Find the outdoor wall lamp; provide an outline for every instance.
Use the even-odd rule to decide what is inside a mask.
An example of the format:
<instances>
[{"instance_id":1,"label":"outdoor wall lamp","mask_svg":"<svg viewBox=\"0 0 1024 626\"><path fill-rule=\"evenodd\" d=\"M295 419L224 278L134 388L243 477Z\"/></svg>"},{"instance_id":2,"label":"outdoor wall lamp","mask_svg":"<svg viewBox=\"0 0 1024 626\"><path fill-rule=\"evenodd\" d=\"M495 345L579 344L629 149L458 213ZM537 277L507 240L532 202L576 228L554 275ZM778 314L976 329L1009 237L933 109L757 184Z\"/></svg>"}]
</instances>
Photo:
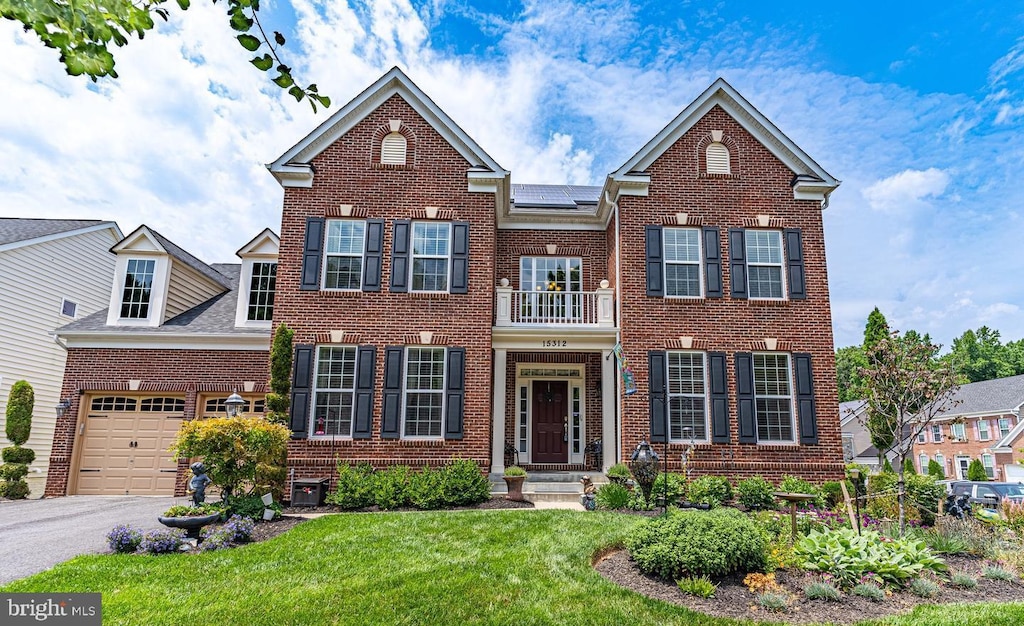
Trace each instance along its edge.
<instances>
[{"instance_id":1,"label":"outdoor wall lamp","mask_svg":"<svg viewBox=\"0 0 1024 626\"><path fill-rule=\"evenodd\" d=\"M66 398L59 401L55 408L58 419L64 416L71 405L71 400Z\"/></svg>"},{"instance_id":2,"label":"outdoor wall lamp","mask_svg":"<svg viewBox=\"0 0 1024 626\"><path fill-rule=\"evenodd\" d=\"M233 418L238 416L242 409L247 403L245 399L244 399L234 391L224 402L226 415L230 418Z\"/></svg>"}]
</instances>

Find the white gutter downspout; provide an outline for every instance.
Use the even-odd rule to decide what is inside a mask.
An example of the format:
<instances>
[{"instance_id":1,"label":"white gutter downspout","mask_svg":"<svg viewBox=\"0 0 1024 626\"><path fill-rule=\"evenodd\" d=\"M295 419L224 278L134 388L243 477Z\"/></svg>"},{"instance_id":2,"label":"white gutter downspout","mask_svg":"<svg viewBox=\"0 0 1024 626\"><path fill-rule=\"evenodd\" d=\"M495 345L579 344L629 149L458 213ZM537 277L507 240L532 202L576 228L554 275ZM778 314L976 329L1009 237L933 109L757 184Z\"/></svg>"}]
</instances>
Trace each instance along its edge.
<instances>
[{"instance_id":1,"label":"white gutter downspout","mask_svg":"<svg viewBox=\"0 0 1024 626\"><path fill-rule=\"evenodd\" d=\"M621 345L622 311L621 262L620 220L619 207L617 202L618 192L615 201L611 199L605 191L605 200L611 205L615 219L615 277L616 299L616 343ZM615 462L618 463L621 458L621 428L620 421L621 383L620 376L616 375L615 380L616 403L615 408L615 440L614 444Z\"/></svg>"}]
</instances>

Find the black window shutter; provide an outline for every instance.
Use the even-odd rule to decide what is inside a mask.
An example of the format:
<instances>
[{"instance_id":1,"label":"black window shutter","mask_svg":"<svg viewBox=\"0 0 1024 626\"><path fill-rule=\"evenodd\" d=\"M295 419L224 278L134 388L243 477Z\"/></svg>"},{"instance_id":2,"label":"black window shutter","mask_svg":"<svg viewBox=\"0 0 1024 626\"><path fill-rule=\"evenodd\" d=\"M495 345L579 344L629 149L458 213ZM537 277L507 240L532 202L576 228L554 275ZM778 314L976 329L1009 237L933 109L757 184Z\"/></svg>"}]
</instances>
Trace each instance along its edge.
<instances>
[{"instance_id":1,"label":"black window shutter","mask_svg":"<svg viewBox=\"0 0 1024 626\"><path fill-rule=\"evenodd\" d=\"M325 220L322 218L308 217L306 222L300 290L320 290L320 272L323 248Z\"/></svg>"},{"instance_id":2,"label":"black window shutter","mask_svg":"<svg viewBox=\"0 0 1024 626\"><path fill-rule=\"evenodd\" d=\"M722 262L720 248L720 230L716 227L703 227L706 292L706 298L723 298L722 275Z\"/></svg>"},{"instance_id":3,"label":"black window shutter","mask_svg":"<svg viewBox=\"0 0 1024 626\"><path fill-rule=\"evenodd\" d=\"M797 409L801 444L818 444L818 438L815 401L814 394L811 355L806 353L794 353L793 357L795 364L795 379L797 395Z\"/></svg>"},{"instance_id":4,"label":"black window shutter","mask_svg":"<svg viewBox=\"0 0 1024 626\"><path fill-rule=\"evenodd\" d=\"M665 351L648 351L649 363L649 394L651 442L666 442L666 422L668 413L666 405L666 398L667 355Z\"/></svg>"},{"instance_id":5,"label":"black window shutter","mask_svg":"<svg viewBox=\"0 0 1024 626\"><path fill-rule=\"evenodd\" d=\"M295 347L291 393L290 413L289 426L292 432L292 438L301 439L308 437L309 410L310 412L313 363L315 346L300 344Z\"/></svg>"},{"instance_id":6,"label":"black window shutter","mask_svg":"<svg viewBox=\"0 0 1024 626\"><path fill-rule=\"evenodd\" d=\"M747 299L747 278L745 252L745 229L729 229L729 240L731 297L735 299Z\"/></svg>"},{"instance_id":7,"label":"black window shutter","mask_svg":"<svg viewBox=\"0 0 1024 626\"><path fill-rule=\"evenodd\" d=\"M710 386L711 419L712 429L711 439L713 443L729 443L730 439L729 426L728 402L727 367L726 354L722 352L712 352L708 354L710 374L709 378Z\"/></svg>"},{"instance_id":8,"label":"black window shutter","mask_svg":"<svg viewBox=\"0 0 1024 626\"><path fill-rule=\"evenodd\" d=\"M370 439L372 434L374 388L376 348L372 346L360 346L357 350L357 363L355 393L353 439Z\"/></svg>"},{"instance_id":9,"label":"black window shutter","mask_svg":"<svg viewBox=\"0 0 1024 626\"><path fill-rule=\"evenodd\" d=\"M753 361L751 353L735 353L735 364L737 384L737 396L739 431L739 443L757 443L753 369Z\"/></svg>"},{"instance_id":10,"label":"black window shutter","mask_svg":"<svg viewBox=\"0 0 1024 626\"><path fill-rule=\"evenodd\" d=\"M463 222L454 222L452 226L452 240L451 273L450 294L463 294L468 293L468 284L469 270L468 266L469 248L469 223Z\"/></svg>"},{"instance_id":11,"label":"black window shutter","mask_svg":"<svg viewBox=\"0 0 1024 626\"><path fill-rule=\"evenodd\" d=\"M802 237L800 229L785 229L784 233L788 271L789 298L796 300L806 299L807 295L806 291L804 261L802 250Z\"/></svg>"},{"instance_id":12,"label":"black window shutter","mask_svg":"<svg viewBox=\"0 0 1024 626\"><path fill-rule=\"evenodd\" d=\"M404 348L392 346L385 349L385 368L383 401L382 438L389 439L396 439L400 437L401 429L400 419L401 415L403 380L402 372L403 368Z\"/></svg>"},{"instance_id":13,"label":"black window shutter","mask_svg":"<svg viewBox=\"0 0 1024 626\"><path fill-rule=\"evenodd\" d=\"M645 227L646 241L646 296L665 297L664 284L662 227L649 225Z\"/></svg>"},{"instance_id":14,"label":"black window shutter","mask_svg":"<svg viewBox=\"0 0 1024 626\"><path fill-rule=\"evenodd\" d=\"M448 348L446 356L447 360L445 413L444 439L463 439L463 424L465 397L465 348Z\"/></svg>"},{"instance_id":15,"label":"black window shutter","mask_svg":"<svg viewBox=\"0 0 1024 626\"><path fill-rule=\"evenodd\" d=\"M366 236L363 263L362 292L379 292L381 288L381 277L384 235L384 219L367 219L366 224Z\"/></svg>"},{"instance_id":16,"label":"black window shutter","mask_svg":"<svg viewBox=\"0 0 1024 626\"><path fill-rule=\"evenodd\" d=\"M390 292L407 292L409 288L409 278L411 257L410 252L410 236L411 224L409 220L395 220L393 230L390 287Z\"/></svg>"}]
</instances>

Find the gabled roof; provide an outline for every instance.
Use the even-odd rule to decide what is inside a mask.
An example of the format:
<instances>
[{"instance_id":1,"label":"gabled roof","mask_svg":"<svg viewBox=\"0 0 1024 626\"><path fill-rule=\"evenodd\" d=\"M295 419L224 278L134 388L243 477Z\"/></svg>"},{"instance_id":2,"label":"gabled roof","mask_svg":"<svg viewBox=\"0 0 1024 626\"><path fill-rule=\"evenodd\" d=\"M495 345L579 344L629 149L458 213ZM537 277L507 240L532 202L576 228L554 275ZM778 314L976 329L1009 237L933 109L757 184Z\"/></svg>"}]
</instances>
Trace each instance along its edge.
<instances>
[{"instance_id":1,"label":"gabled roof","mask_svg":"<svg viewBox=\"0 0 1024 626\"><path fill-rule=\"evenodd\" d=\"M251 256L276 256L279 251L280 239L278 235L268 227L263 230L235 253L238 257Z\"/></svg>"},{"instance_id":2,"label":"gabled roof","mask_svg":"<svg viewBox=\"0 0 1024 626\"><path fill-rule=\"evenodd\" d=\"M1011 451L1017 440L1024 432L1024 420L1018 420L1017 424L1003 437L992 446L992 450L1003 449L1003 451Z\"/></svg>"},{"instance_id":3,"label":"gabled roof","mask_svg":"<svg viewBox=\"0 0 1024 626\"><path fill-rule=\"evenodd\" d=\"M827 207L827 197L840 183L801 149L722 78L718 79L684 109L662 130L617 170L609 174L606 189L626 195L645 195L649 177L646 171L652 163L688 131L716 105L724 110L793 172L794 197L798 199L819 199Z\"/></svg>"},{"instance_id":4,"label":"gabled roof","mask_svg":"<svg viewBox=\"0 0 1024 626\"><path fill-rule=\"evenodd\" d=\"M193 269L223 288L228 290L233 288L232 281L209 265L195 257L146 225L142 225L124 238L109 250L115 254L128 249L139 251L138 242L145 240L150 245L144 246L152 251L166 253L176 260Z\"/></svg>"},{"instance_id":5,"label":"gabled roof","mask_svg":"<svg viewBox=\"0 0 1024 626\"><path fill-rule=\"evenodd\" d=\"M951 399L959 403L950 410L939 415L943 420L959 416L994 414L1017 412L1024 403L1024 375L1014 376L966 384L959 387Z\"/></svg>"},{"instance_id":6,"label":"gabled roof","mask_svg":"<svg viewBox=\"0 0 1024 626\"><path fill-rule=\"evenodd\" d=\"M394 67L369 87L340 109L308 135L267 166L270 171L282 186L311 187L314 173L310 163L313 159L392 96L398 94L471 164L470 175L478 177L482 174L495 174L505 177L509 174L491 157L398 68Z\"/></svg>"},{"instance_id":7,"label":"gabled roof","mask_svg":"<svg viewBox=\"0 0 1024 626\"><path fill-rule=\"evenodd\" d=\"M17 218L0 218L0 251L11 249L58 238L109 228L114 230L117 237L121 239L121 232L116 223L111 221Z\"/></svg>"},{"instance_id":8,"label":"gabled roof","mask_svg":"<svg viewBox=\"0 0 1024 626\"><path fill-rule=\"evenodd\" d=\"M845 426L851 422L856 421L860 424L860 418L866 411L867 406L865 400L856 400L844 402L839 404L839 414L841 426Z\"/></svg>"}]
</instances>

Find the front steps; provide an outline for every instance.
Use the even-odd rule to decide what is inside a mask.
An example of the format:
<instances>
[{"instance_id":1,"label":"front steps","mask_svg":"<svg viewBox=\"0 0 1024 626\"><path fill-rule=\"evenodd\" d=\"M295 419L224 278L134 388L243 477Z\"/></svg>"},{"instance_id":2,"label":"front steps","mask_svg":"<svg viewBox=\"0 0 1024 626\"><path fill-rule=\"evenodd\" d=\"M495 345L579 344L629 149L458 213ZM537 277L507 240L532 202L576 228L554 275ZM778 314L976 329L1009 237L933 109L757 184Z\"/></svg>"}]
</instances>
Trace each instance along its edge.
<instances>
[{"instance_id":1,"label":"front steps","mask_svg":"<svg viewBox=\"0 0 1024 626\"><path fill-rule=\"evenodd\" d=\"M547 502L580 503L580 497L583 492L583 486L580 481L583 476L589 476L595 485L599 486L608 482L607 478L598 471L589 472L583 471L535 471L528 473L528 477L523 486L523 493L526 500L533 502ZM492 486L492 495L503 496L507 494L507 487L501 474L491 474L489 478Z\"/></svg>"}]
</instances>

